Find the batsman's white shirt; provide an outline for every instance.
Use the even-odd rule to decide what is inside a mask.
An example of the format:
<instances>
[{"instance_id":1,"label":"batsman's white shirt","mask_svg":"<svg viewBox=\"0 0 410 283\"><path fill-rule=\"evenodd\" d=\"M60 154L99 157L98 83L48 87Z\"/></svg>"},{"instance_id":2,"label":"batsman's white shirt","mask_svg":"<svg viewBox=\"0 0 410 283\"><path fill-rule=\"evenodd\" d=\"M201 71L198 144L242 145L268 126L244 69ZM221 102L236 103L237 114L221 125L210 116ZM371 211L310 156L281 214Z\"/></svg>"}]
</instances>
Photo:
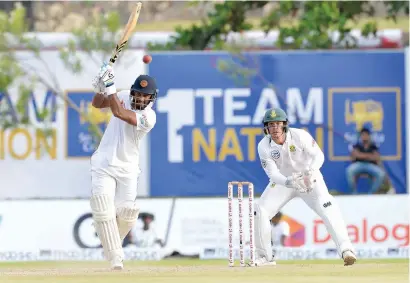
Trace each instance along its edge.
<instances>
[{"instance_id":1,"label":"batsman's white shirt","mask_svg":"<svg viewBox=\"0 0 410 283\"><path fill-rule=\"evenodd\" d=\"M98 147L91 159L92 170L98 170L106 172L114 176L138 175L140 171L139 165L140 143L143 137L149 133L156 123L156 114L152 109L150 105L143 110L132 110L129 97L129 90L125 90L117 93L119 99L123 104L126 109L134 111L137 117L137 126L133 126L116 117L112 116L108 124Z\"/></svg>"},{"instance_id":2,"label":"batsman's white shirt","mask_svg":"<svg viewBox=\"0 0 410 283\"><path fill-rule=\"evenodd\" d=\"M284 186L286 182L286 177L292 175L292 173L302 172L313 168L317 174L323 178L319 170L324 161L324 157L323 153L311 135L305 130L293 128L289 128L289 130L286 134L286 139L283 145L278 145L272 140L270 136L266 136L258 143L258 152L262 166L272 183L276 183Z\"/></svg>"}]
</instances>

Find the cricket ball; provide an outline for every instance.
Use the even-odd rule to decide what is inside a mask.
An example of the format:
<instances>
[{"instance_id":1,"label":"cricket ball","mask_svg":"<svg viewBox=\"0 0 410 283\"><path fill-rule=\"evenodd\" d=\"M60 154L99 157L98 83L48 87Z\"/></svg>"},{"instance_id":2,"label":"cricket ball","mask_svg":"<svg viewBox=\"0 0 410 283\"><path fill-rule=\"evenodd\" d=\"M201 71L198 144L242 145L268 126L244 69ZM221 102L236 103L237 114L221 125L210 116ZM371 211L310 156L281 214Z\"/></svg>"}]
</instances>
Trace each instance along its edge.
<instances>
[{"instance_id":1,"label":"cricket ball","mask_svg":"<svg viewBox=\"0 0 410 283\"><path fill-rule=\"evenodd\" d=\"M153 58L149 55L144 55L143 57L143 61L146 65L147 64L151 63L152 59Z\"/></svg>"}]
</instances>

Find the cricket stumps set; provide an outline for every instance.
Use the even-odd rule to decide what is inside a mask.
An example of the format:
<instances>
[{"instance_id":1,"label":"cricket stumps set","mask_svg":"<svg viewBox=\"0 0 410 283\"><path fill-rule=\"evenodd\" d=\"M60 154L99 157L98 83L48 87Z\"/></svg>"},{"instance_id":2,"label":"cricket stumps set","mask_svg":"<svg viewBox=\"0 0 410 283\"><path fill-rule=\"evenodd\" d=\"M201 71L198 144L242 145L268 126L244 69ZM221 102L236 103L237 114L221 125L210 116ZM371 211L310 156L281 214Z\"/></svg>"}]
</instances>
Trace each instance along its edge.
<instances>
[{"instance_id":1,"label":"cricket stumps set","mask_svg":"<svg viewBox=\"0 0 410 283\"><path fill-rule=\"evenodd\" d=\"M255 256L254 233L254 187L252 183L248 182L241 182L233 181L228 183L228 224L229 230L228 234L229 250L229 265L230 267L234 266L234 260L233 237L233 210L234 190L234 186L237 185L238 195L237 200L238 198L239 238L239 248L240 266L245 266L244 244L245 242L243 230L243 190L244 186L248 186L248 194L249 202L248 206L249 224L249 236L250 258L249 265L254 267L255 263Z\"/></svg>"}]
</instances>

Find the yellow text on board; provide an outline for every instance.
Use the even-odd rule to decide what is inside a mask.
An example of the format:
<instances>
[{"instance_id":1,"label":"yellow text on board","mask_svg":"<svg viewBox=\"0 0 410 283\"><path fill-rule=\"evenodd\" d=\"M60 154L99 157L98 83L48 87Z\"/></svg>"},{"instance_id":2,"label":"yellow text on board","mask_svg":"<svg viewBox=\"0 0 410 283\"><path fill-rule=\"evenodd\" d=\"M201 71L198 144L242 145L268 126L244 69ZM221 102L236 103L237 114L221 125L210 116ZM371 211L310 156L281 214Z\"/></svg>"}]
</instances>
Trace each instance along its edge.
<instances>
[{"instance_id":1,"label":"yellow text on board","mask_svg":"<svg viewBox=\"0 0 410 283\"><path fill-rule=\"evenodd\" d=\"M0 101L8 111L4 113L4 119L15 123L16 127L0 130L0 160L9 159L23 160L30 159L34 159L38 160L44 158L57 159L57 133L56 96L50 91L37 91L31 94L23 111L18 111L18 100L16 95L10 95L0 94ZM27 119L30 126L24 126L18 124L23 117ZM46 118L42 113L49 113Z\"/></svg>"},{"instance_id":2,"label":"yellow text on board","mask_svg":"<svg viewBox=\"0 0 410 283\"><path fill-rule=\"evenodd\" d=\"M56 159L57 155L57 147L56 130L52 129L47 131L41 129L37 129L33 131L23 128L14 128L6 131L0 130L0 160L4 160L7 154L13 159L20 160L24 160L34 155L34 158L38 160L44 158L45 154L51 159Z\"/></svg>"},{"instance_id":3,"label":"yellow text on board","mask_svg":"<svg viewBox=\"0 0 410 283\"><path fill-rule=\"evenodd\" d=\"M263 129L260 127L244 127L240 129L236 129L231 127L226 127L223 133L217 133L216 128L209 128L205 134L200 128L194 128L192 131L192 157L194 162L201 162L203 157L208 161L213 162L221 162L225 161L227 157L232 157L237 161L255 161L257 158L257 145L263 136ZM317 127L314 134L311 134L323 151L324 142L323 127ZM217 147L217 138L222 136L222 140L220 148ZM241 144L240 140L246 140ZM247 137L244 139L241 137Z\"/></svg>"}]
</instances>

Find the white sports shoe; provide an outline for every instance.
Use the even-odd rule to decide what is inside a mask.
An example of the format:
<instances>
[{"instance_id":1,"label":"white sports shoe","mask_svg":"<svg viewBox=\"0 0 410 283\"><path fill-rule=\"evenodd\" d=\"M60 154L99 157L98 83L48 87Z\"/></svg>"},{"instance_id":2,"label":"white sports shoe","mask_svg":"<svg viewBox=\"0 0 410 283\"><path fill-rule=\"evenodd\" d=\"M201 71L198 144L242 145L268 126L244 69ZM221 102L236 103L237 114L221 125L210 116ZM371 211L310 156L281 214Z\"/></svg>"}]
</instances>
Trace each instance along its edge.
<instances>
[{"instance_id":1,"label":"white sports shoe","mask_svg":"<svg viewBox=\"0 0 410 283\"><path fill-rule=\"evenodd\" d=\"M123 270L123 259L119 256L115 256L111 261L111 269L114 270Z\"/></svg>"},{"instance_id":2,"label":"white sports shoe","mask_svg":"<svg viewBox=\"0 0 410 283\"><path fill-rule=\"evenodd\" d=\"M342 253L342 257L344 261L344 265L346 266L353 265L356 261L357 259L353 252L351 250L347 250Z\"/></svg>"},{"instance_id":3,"label":"white sports shoe","mask_svg":"<svg viewBox=\"0 0 410 283\"><path fill-rule=\"evenodd\" d=\"M254 263L255 263L255 266L274 266L276 265L276 261L274 260L269 261L264 257L260 257L262 258L257 258Z\"/></svg>"}]
</instances>

